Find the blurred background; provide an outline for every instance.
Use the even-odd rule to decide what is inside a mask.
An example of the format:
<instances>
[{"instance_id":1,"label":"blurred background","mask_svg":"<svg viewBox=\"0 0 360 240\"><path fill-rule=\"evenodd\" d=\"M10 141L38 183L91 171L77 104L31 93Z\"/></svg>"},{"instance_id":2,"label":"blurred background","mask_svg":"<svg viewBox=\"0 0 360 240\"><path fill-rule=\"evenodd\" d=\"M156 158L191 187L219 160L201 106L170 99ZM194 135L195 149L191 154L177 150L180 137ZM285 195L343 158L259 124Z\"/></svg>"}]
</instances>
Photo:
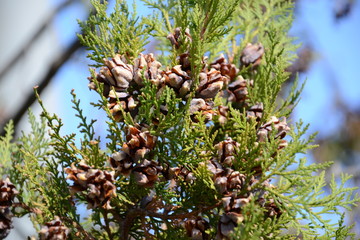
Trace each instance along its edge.
<instances>
[{"instance_id":1,"label":"blurred background","mask_svg":"<svg viewBox=\"0 0 360 240\"><path fill-rule=\"evenodd\" d=\"M81 100L85 115L95 119L104 118L102 111L93 111L88 102L96 101L97 95L87 89L89 72L86 51L79 43L76 36L80 31L76 20L85 20L91 11L89 0L0 0L0 133L4 134L3 127L12 118L17 128L16 135L29 131L26 113L29 107L38 115L40 110L33 93L33 87L38 85L38 90L49 112L55 113L63 119L65 126L62 134L77 132L77 126L70 100L70 92L73 88ZM302 47L298 50L299 58L288 70L292 73L289 84L299 71L300 84L306 80L306 85L301 100L292 117L293 123L301 119L306 123L311 123L309 133L318 132L316 143L321 145L308 155L309 161L316 162L334 161L333 165L328 173L328 179L333 175L338 176L342 173L348 173L354 176L348 186L360 186L360 78L357 71L360 67L358 57L360 53L360 3L355 0L296 0L295 4L294 23L290 35L298 37L297 42L302 42ZM14 220L14 229L6 239L23 239L36 234L27 218ZM358 207L347 213L347 224L358 223L353 230L360 238L360 208ZM142 4L137 2L139 14L149 14ZM101 133L103 126L99 120L96 129ZM111 6L114 0L110 0Z\"/></svg>"}]
</instances>

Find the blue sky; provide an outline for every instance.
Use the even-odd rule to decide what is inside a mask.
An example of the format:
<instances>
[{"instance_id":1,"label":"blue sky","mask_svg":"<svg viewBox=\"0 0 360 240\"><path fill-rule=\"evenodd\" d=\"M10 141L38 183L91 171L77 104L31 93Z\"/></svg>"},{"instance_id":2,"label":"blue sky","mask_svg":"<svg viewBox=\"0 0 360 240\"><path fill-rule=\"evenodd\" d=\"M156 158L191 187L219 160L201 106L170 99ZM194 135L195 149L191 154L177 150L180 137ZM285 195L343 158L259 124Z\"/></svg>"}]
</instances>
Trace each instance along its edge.
<instances>
[{"instance_id":1,"label":"blue sky","mask_svg":"<svg viewBox=\"0 0 360 240\"><path fill-rule=\"evenodd\" d=\"M359 29L360 19L360 5L358 1L354 5L353 12L347 17L336 22L333 15L332 6L331 1L323 0L312 1L308 0L300 1L300 3L292 32L296 36L300 37L300 40L313 46L316 56L316 58L309 70L302 78L307 78L307 82L300 103L296 109L295 119L301 118L306 122L311 123L310 131L319 131L319 136L324 136L337 130L343 118L339 111L334 105L334 99L338 93L352 111L360 108L360 89L359 78L357 72L359 64L357 58L360 53L360 49L358 45L360 42L360 33Z\"/></svg>"}]
</instances>

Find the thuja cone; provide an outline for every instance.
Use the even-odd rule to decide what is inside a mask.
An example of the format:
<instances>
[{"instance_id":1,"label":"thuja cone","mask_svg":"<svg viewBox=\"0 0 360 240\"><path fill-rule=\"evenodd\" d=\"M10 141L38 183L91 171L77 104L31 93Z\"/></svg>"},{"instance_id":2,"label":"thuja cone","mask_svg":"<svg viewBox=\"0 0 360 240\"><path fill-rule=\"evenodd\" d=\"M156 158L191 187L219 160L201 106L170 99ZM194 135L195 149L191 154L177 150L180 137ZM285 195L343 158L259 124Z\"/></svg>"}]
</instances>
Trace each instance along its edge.
<instances>
[{"instance_id":1,"label":"thuja cone","mask_svg":"<svg viewBox=\"0 0 360 240\"><path fill-rule=\"evenodd\" d=\"M9 178L4 179L6 180L0 180L0 239L4 238L9 234L10 230L13 226L12 225L12 219L13 215L11 211L11 208L13 204L14 199L19 192L16 190L14 185L10 182Z\"/></svg>"},{"instance_id":2,"label":"thuja cone","mask_svg":"<svg viewBox=\"0 0 360 240\"><path fill-rule=\"evenodd\" d=\"M42 227L39 233L40 240L63 240L68 239L68 234L69 236L70 231L62 222L58 216L55 216L54 220L53 220L44 224L46 225Z\"/></svg>"},{"instance_id":3,"label":"thuja cone","mask_svg":"<svg viewBox=\"0 0 360 240\"><path fill-rule=\"evenodd\" d=\"M89 209L91 208L102 207L106 209L111 209L110 201L116 194L116 187L114 184L114 174L115 173L92 168L83 162L80 162L77 168L73 162L70 168L66 168L65 171L68 175L67 178L73 181L74 183L70 188L72 194L87 192L85 194Z\"/></svg>"}]
</instances>

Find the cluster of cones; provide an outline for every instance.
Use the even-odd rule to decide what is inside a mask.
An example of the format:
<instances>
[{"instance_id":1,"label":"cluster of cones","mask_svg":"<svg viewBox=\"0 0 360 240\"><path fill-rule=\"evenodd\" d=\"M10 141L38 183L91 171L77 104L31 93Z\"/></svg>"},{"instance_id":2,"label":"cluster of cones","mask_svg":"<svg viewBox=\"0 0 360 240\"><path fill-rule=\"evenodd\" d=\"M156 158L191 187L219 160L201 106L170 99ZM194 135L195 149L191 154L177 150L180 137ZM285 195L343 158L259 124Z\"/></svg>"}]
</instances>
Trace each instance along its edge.
<instances>
[{"instance_id":1,"label":"cluster of cones","mask_svg":"<svg viewBox=\"0 0 360 240\"><path fill-rule=\"evenodd\" d=\"M145 123L127 127L126 140L120 151L113 153L109 158L109 165L114 169L112 173L92 168L84 163L66 169L67 177L75 183L71 188L72 192L85 194L89 208L101 207L106 208L111 208L110 201L116 195L114 179L120 176L133 176L133 180L140 186L152 188L157 181L170 181L173 187L178 186L180 181L192 184L196 179L195 175L190 168L183 166L172 167L151 159L152 152L156 146L158 139L150 133L149 128ZM190 54L184 51L178 58L179 65L161 70L162 64L155 59L153 54L142 54L130 62L121 55L116 55L112 60L104 59L104 66L90 80L89 88L98 89L101 83L103 90L102 94L108 99L108 107L116 121L123 121L123 113L130 113L135 120L139 111L140 103L139 98L145 80L155 85L159 96L165 87L172 88L178 97L187 100L194 84L191 74ZM279 149L286 147L285 135L289 128L286 123L286 119L271 118L268 122L262 124L264 105L260 103L248 107L248 89L254 85L253 80L245 79L239 74L239 69L233 64L228 62L224 56L220 56L217 60L209 64L203 59L197 87L190 103L189 113L193 121L197 123L199 113L204 116L205 121L217 120L222 126L228 121L229 107L222 105L215 107L213 100L219 94L235 107L245 108L246 119L254 119L257 123L257 143L268 141L274 136L282 141ZM222 196L222 208L217 230L217 239L228 239L236 227L244 221L243 208L252 201L264 208L266 217L279 217L282 213L278 204L275 200L268 197L265 189L274 187L267 180L260 182L262 171L260 164L252 175L245 175L234 169L234 162L247 160L239 159L238 152L242 146L231 138L215 143L216 155L208 161L200 163L208 169L218 193ZM193 239L209 239L207 230L211 224L201 214L180 220L188 236ZM243 51L240 59L242 66L254 69L261 64L261 59L265 51L261 44L248 44ZM178 28L167 37L177 50L183 44L192 40L188 31L183 32ZM158 206L162 205L160 198L153 196L146 201ZM167 114L165 105L162 113ZM155 201L160 201L158 205Z\"/></svg>"},{"instance_id":2,"label":"cluster of cones","mask_svg":"<svg viewBox=\"0 0 360 240\"><path fill-rule=\"evenodd\" d=\"M9 178L4 179L6 180L0 179L0 239L3 239L9 234L10 230L13 226L12 225L12 221L13 215L11 210L12 210L14 199L19 192L16 190L15 186L11 183Z\"/></svg>"}]
</instances>

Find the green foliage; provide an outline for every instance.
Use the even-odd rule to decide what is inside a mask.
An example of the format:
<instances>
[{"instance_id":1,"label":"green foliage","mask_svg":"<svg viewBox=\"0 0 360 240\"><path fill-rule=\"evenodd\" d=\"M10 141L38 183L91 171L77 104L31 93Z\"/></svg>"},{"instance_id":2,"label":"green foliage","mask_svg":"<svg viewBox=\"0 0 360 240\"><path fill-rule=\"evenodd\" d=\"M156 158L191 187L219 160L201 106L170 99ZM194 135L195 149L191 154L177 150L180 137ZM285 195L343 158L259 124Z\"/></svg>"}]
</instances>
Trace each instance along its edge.
<instances>
[{"instance_id":1,"label":"green foliage","mask_svg":"<svg viewBox=\"0 0 360 240\"><path fill-rule=\"evenodd\" d=\"M86 22L79 22L83 32L78 36L82 44L86 46L91 51L88 56L92 60L96 62L95 66L101 66L103 62L103 58L113 57L115 53L125 54L128 59L132 59L145 49L143 48L147 43L148 34L151 30L137 15L135 9L133 13L131 13L125 1L117 0L115 5L114 12L107 14L107 2L101 4L101 1L91 0L91 2L94 7L95 14L92 14Z\"/></svg>"},{"instance_id":2,"label":"green foliage","mask_svg":"<svg viewBox=\"0 0 360 240\"><path fill-rule=\"evenodd\" d=\"M90 69L92 86L101 98L89 104L106 112L107 118L103 123L107 128L105 133L95 132L95 119L88 120L74 91L71 96L79 133L62 133L63 122L58 116L47 111L38 95L39 103L43 111L41 121L37 122L33 113L28 112L32 131L12 143L13 125L9 123L6 130L7 134L0 139L1 174L10 173L11 180L21 192L18 197L22 207L16 216L30 215L37 229L58 216L71 231L71 239L183 239L196 238L198 233L202 239L297 239L344 239L351 235L349 227L344 226L344 215L340 211L356 204L360 198L352 193L355 189L344 186L351 176L345 175L340 179L334 179L328 187L324 178L326 169L332 163L310 164L298 154L304 154L313 148L314 135L307 136L308 125L299 122L288 126L286 121L298 101L303 85L299 88L297 81L283 100L280 96L282 86L289 76L285 70L294 58L297 46L292 43L294 39L287 36L292 19L292 1L276 0L232 1L156 1L144 0L145 4L157 12L151 17L138 18L135 12L131 14L126 2L117 0L114 12L107 14L107 2L92 1L96 13L80 25L84 33L78 37L90 50L89 58L95 62L94 66L109 70L109 75ZM236 76L225 78L212 78L204 56L208 56L210 62L223 52L230 65L239 66ZM261 43L266 51L259 66L242 64L240 58L247 43ZM240 103L229 100L230 85L241 76L247 79L246 96ZM151 55L137 57L142 51L150 34L155 37L161 53L162 70ZM183 77L190 85L185 95L180 92L185 89L169 84L170 74ZM251 107L260 102L264 106L259 117L250 117ZM209 97L199 97L202 90L214 91L220 80L222 88ZM167 37L173 33L179 27L178 46L170 43ZM188 57L189 66L184 67L178 57L183 53ZM114 58L119 53L123 60L112 60L113 68L102 59ZM84 218L79 217L81 209L86 206L91 209ZM194 100L206 105L206 109L195 110ZM200 73L210 78L209 82L199 82ZM122 82L130 73L133 78L123 87ZM340 220L337 224L327 219L329 214ZM173 69L174 65L180 65L181 72ZM219 76L227 76L223 72L215 70ZM137 73L142 79L134 80Z\"/></svg>"},{"instance_id":3,"label":"green foliage","mask_svg":"<svg viewBox=\"0 0 360 240\"><path fill-rule=\"evenodd\" d=\"M5 136L0 136L0 167L1 165L0 172L0 176L4 175L9 171L11 164L11 155L15 150L15 144L11 142L13 138L14 130L14 126L12 121L11 121L6 125L5 130Z\"/></svg>"}]
</instances>

